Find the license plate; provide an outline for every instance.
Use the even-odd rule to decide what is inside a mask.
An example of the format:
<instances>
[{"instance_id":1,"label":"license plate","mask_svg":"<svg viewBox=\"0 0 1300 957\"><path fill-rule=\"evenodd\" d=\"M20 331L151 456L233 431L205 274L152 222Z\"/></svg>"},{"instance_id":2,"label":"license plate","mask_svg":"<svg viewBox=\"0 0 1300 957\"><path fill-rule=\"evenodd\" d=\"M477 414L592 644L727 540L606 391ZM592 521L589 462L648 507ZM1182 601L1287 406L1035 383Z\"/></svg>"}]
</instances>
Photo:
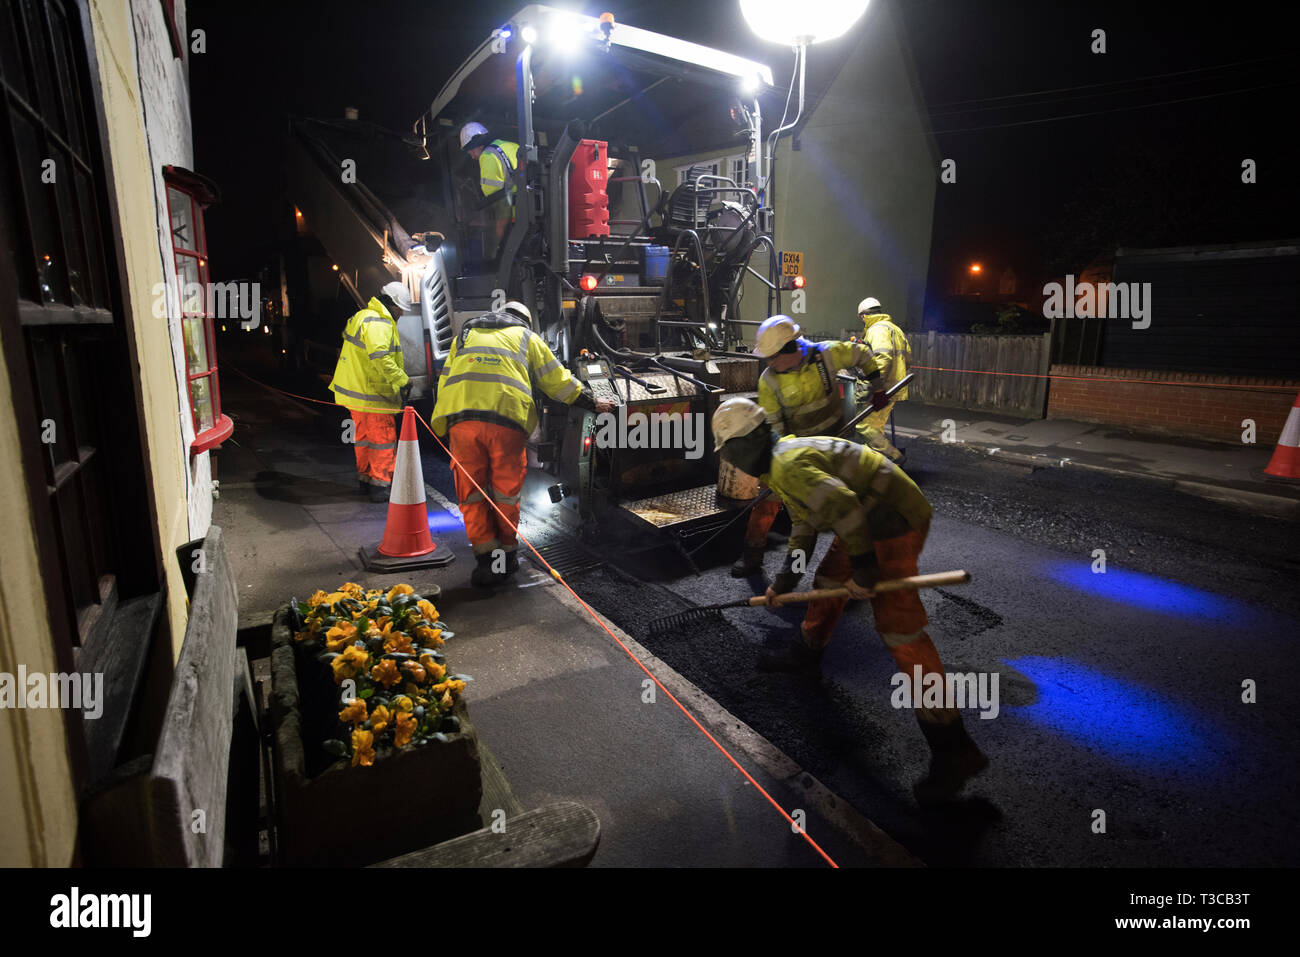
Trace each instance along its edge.
<instances>
[{"instance_id":1,"label":"license plate","mask_svg":"<svg viewBox=\"0 0 1300 957\"><path fill-rule=\"evenodd\" d=\"M790 277L801 275L803 271L802 268L803 252L783 251L781 255L782 259L782 277Z\"/></svg>"}]
</instances>

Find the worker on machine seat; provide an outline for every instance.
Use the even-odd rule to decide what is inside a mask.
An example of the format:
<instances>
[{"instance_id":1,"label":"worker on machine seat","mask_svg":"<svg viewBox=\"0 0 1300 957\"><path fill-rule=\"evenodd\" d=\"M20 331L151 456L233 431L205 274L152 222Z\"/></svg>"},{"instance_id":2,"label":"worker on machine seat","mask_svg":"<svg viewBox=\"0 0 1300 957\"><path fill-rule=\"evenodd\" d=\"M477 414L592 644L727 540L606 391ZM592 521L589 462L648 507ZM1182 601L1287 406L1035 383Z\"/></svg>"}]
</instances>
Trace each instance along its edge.
<instances>
[{"instance_id":1,"label":"worker on machine seat","mask_svg":"<svg viewBox=\"0 0 1300 957\"><path fill-rule=\"evenodd\" d=\"M518 163L519 144L493 137L482 123L470 122L462 126L459 135L460 148L478 165L479 187L484 199L476 209L486 209L490 226L488 233L493 260L495 259L509 224L514 221L514 206L518 190L513 182ZM509 188L503 197L499 196L508 184Z\"/></svg>"},{"instance_id":2,"label":"worker on machine seat","mask_svg":"<svg viewBox=\"0 0 1300 957\"><path fill-rule=\"evenodd\" d=\"M911 680L918 666L923 675L937 675L946 687L947 680L938 652L925 629L929 619L916 589L873 593L875 583L917 575L917 562L929 529L933 509L911 478L880 453L847 440L827 437L780 437L768 423L767 413L750 399L734 398L722 402L712 419L717 452L738 469L761 480L781 497L793 521L786 564L766 593L769 605L777 595L794 591L802 576L801 563L813 554L818 531L833 530L835 538L815 574L815 588L846 588L849 597L810 601L798 637L780 654L762 656L760 670L820 675L822 656L849 598L870 599L876 628L901 672ZM917 720L932 753L929 773L913 787L919 804L933 804L953 797L968 779L986 768L988 759L968 736L956 707L917 707Z\"/></svg>"},{"instance_id":3,"label":"worker on machine seat","mask_svg":"<svg viewBox=\"0 0 1300 957\"><path fill-rule=\"evenodd\" d=\"M531 313L522 303L510 301L501 310L467 320L453 343L440 375L432 425L435 434L448 437L460 512L477 562L470 583L479 588L501 585L518 570L517 531L520 514L520 499L527 468L526 441L537 425L538 413L533 397L535 388L557 401L595 412L613 411L613 402L593 399L553 354L542 338L531 331ZM490 494L496 508L484 498Z\"/></svg>"},{"instance_id":4,"label":"worker on machine seat","mask_svg":"<svg viewBox=\"0 0 1300 957\"><path fill-rule=\"evenodd\" d=\"M870 348L858 343L832 342L813 342L801 336L801 327L788 316L778 315L765 320L759 328L753 353L766 361L767 366L758 379L758 402L768 415L768 421L777 435L835 435L845 426L844 408L836 379L838 371L851 369L865 377L868 388L881 389L880 371ZM753 506L747 528L742 556L731 567L733 577L746 577L760 570L768 533L780 509L780 501L774 496L769 496ZM880 391L869 400L883 407L889 402Z\"/></svg>"}]
</instances>

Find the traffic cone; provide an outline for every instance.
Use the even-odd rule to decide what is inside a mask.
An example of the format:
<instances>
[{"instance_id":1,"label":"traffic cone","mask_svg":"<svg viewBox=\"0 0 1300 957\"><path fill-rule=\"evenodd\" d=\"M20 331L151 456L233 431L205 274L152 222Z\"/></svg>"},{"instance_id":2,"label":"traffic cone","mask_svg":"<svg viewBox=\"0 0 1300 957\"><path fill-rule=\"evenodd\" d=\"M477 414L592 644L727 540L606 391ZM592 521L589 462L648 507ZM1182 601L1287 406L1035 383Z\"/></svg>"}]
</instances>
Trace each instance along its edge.
<instances>
[{"instance_id":1,"label":"traffic cone","mask_svg":"<svg viewBox=\"0 0 1300 957\"><path fill-rule=\"evenodd\" d=\"M426 495L421 467L414 408L407 406L404 410L384 535L377 549L360 549L360 555L367 570L390 572L447 565L455 558L450 549L438 550L429 531Z\"/></svg>"},{"instance_id":2,"label":"traffic cone","mask_svg":"<svg viewBox=\"0 0 1300 957\"><path fill-rule=\"evenodd\" d=\"M1266 475L1282 479L1300 480L1300 393L1291 409L1269 464L1264 471Z\"/></svg>"}]
</instances>

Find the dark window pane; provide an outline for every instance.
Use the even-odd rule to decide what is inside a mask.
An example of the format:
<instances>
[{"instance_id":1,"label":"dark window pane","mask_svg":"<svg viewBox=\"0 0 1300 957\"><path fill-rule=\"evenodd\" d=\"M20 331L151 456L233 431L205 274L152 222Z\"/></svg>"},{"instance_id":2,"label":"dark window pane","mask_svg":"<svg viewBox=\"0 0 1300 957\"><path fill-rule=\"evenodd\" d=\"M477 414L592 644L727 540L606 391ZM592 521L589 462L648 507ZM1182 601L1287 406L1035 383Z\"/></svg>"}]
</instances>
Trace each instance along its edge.
<instances>
[{"instance_id":1,"label":"dark window pane","mask_svg":"<svg viewBox=\"0 0 1300 957\"><path fill-rule=\"evenodd\" d=\"M87 270L89 275L88 286L91 292L91 301L97 306L109 309L108 281L104 263L103 244L103 233L100 227L99 213L94 192L87 176L82 170L77 170L76 175L77 196L79 207L85 214L84 224L88 256Z\"/></svg>"},{"instance_id":2,"label":"dark window pane","mask_svg":"<svg viewBox=\"0 0 1300 957\"><path fill-rule=\"evenodd\" d=\"M3 71L3 80L27 100L31 103L30 88L25 58L22 52L24 42L22 29L16 21L21 14L15 4L5 3L0 11L0 67Z\"/></svg>"},{"instance_id":3,"label":"dark window pane","mask_svg":"<svg viewBox=\"0 0 1300 957\"><path fill-rule=\"evenodd\" d=\"M104 459L103 453L96 452L82 468L81 480L89 526L87 544L94 580L111 573L116 564L112 552L112 543L107 533L108 515L103 498L103 487L105 479L103 475Z\"/></svg>"},{"instance_id":4,"label":"dark window pane","mask_svg":"<svg viewBox=\"0 0 1300 957\"><path fill-rule=\"evenodd\" d=\"M102 355L102 341L92 338L87 341L69 340L64 347L64 363L68 398L72 419L72 432L68 441L78 447L99 447L101 440L97 425L98 393L94 372L97 354Z\"/></svg>"},{"instance_id":5,"label":"dark window pane","mask_svg":"<svg viewBox=\"0 0 1300 957\"><path fill-rule=\"evenodd\" d=\"M59 356L60 343L56 336L46 332L34 333L28 331L32 356L33 374L38 393L41 437L47 452L50 469L47 479L48 484L54 484L56 469L74 459L72 436L75 427L66 406L62 390Z\"/></svg>"},{"instance_id":6,"label":"dark window pane","mask_svg":"<svg viewBox=\"0 0 1300 957\"><path fill-rule=\"evenodd\" d=\"M79 204L75 186L74 167L69 154L60 148L54 151L59 174L53 187L56 192L65 251L67 256L66 275L72 298L71 305L90 305L92 301L87 273L82 223L87 212Z\"/></svg>"},{"instance_id":7,"label":"dark window pane","mask_svg":"<svg viewBox=\"0 0 1300 957\"><path fill-rule=\"evenodd\" d=\"M70 53L70 45L73 35L68 23L61 10L56 6L51 6L50 11L53 27L53 39L56 73L62 94L68 122L68 129L71 142L84 160L86 149L79 85L73 66L74 60Z\"/></svg>"},{"instance_id":8,"label":"dark window pane","mask_svg":"<svg viewBox=\"0 0 1300 957\"><path fill-rule=\"evenodd\" d=\"M66 268L56 229L55 189L52 184L41 183L44 159L51 158L42 146L41 139L35 128L19 113L11 111L19 172L26 193L27 207L35 249L35 266L39 287L39 301L71 303L66 282ZM72 170L56 170L56 175L70 175Z\"/></svg>"},{"instance_id":9,"label":"dark window pane","mask_svg":"<svg viewBox=\"0 0 1300 957\"><path fill-rule=\"evenodd\" d=\"M35 0L23 0L34 65L36 94L43 120L62 135L66 132L61 100L50 61L51 57L49 39L41 9L43 4Z\"/></svg>"},{"instance_id":10,"label":"dark window pane","mask_svg":"<svg viewBox=\"0 0 1300 957\"><path fill-rule=\"evenodd\" d=\"M74 606L78 613L98 599L98 590L85 540L85 510L79 481L74 477L62 484L53 496L56 520L68 579L73 595Z\"/></svg>"},{"instance_id":11,"label":"dark window pane","mask_svg":"<svg viewBox=\"0 0 1300 957\"><path fill-rule=\"evenodd\" d=\"M198 252L190 198L187 194L169 186L167 191L170 210L172 240L175 249Z\"/></svg>"}]
</instances>

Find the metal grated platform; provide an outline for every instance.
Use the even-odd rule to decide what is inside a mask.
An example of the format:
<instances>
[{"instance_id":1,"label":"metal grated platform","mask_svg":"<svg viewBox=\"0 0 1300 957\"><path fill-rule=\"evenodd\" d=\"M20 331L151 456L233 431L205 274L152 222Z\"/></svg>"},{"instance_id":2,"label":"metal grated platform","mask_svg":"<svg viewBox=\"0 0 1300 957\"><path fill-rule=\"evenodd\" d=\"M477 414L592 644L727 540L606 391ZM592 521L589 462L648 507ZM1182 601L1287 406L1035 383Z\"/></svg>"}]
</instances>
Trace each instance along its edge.
<instances>
[{"instance_id":1,"label":"metal grated platform","mask_svg":"<svg viewBox=\"0 0 1300 957\"><path fill-rule=\"evenodd\" d=\"M602 562L579 542L569 538L562 538L547 544L537 546L537 550L549 565L563 576L568 577L602 566ZM527 551L525 557L544 572L545 568L531 551Z\"/></svg>"},{"instance_id":2,"label":"metal grated platform","mask_svg":"<svg viewBox=\"0 0 1300 957\"><path fill-rule=\"evenodd\" d=\"M729 509L719 503L716 485L712 484L639 500L622 505L623 510L652 526L672 532L676 527L715 517Z\"/></svg>"}]
</instances>

